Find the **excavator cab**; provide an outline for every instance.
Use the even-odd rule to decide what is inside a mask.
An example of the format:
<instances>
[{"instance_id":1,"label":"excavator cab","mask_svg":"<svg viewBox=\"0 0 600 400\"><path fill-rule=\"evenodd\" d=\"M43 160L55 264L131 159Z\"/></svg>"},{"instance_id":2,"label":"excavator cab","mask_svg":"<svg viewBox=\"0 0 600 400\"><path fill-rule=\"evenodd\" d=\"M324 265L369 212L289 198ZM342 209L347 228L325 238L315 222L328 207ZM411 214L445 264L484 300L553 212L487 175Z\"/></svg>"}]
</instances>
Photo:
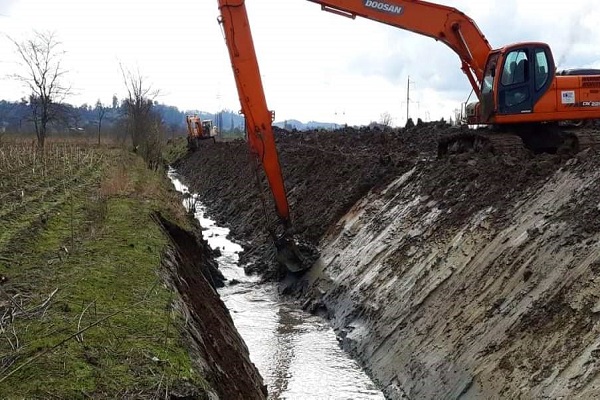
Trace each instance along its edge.
<instances>
[{"instance_id":1,"label":"excavator cab","mask_svg":"<svg viewBox=\"0 0 600 400\"><path fill-rule=\"evenodd\" d=\"M497 64L497 73L498 79L496 83L497 91L497 112L501 115L532 113L534 106L544 97L553 81L553 75L555 70L553 57L548 45L540 43L512 45L501 52L501 62Z\"/></svg>"},{"instance_id":2,"label":"excavator cab","mask_svg":"<svg viewBox=\"0 0 600 400\"><path fill-rule=\"evenodd\" d=\"M525 114L533 114L535 106L541 101L552 104L556 101L556 96L548 91L554 81L555 67L554 60L550 49L546 43L520 43L491 52L487 61L481 87L480 103L469 105L468 114L470 124L477 124L510 123L510 116L518 116L521 120Z\"/></svg>"},{"instance_id":3,"label":"excavator cab","mask_svg":"<svg viewBox=\"0 0 600 400\"><path fill-rule=\"evenodd\" d=\"M504 127L504 132L512 133L512 138L508 135L497 135L485 138L486 146L502 151L503 147L510 150L524 147L535 153L577 152L586 147L600 147L600 139L595 135L562 129L562 127L578 127L600 117L600 70L581 69L569 71L557 72L552 52L547 44L536 42L515 44L490 52L481 84L480 103L467 105L468 123L474 125L483 124ZM445 154L447 149L451 149L450 139L443 139L438 148L438 154ZM472 136L481 141L483 137L473 134L468 139L473 142ZM467 141L462 137L457 137L456 143ZM478 144L475 148L485 146Z\"/></svg>"},{"instance_id":4,"label":"excavator cab","mask_svg":"<svg viewBox=\"0 0 600 400\"><path fill-rule=\"evenodd\" d=\"M210 133L212 129L212 121L210 120L203 120L202 123L202 129L203 133Z\"/></svg>"}]
</instances>

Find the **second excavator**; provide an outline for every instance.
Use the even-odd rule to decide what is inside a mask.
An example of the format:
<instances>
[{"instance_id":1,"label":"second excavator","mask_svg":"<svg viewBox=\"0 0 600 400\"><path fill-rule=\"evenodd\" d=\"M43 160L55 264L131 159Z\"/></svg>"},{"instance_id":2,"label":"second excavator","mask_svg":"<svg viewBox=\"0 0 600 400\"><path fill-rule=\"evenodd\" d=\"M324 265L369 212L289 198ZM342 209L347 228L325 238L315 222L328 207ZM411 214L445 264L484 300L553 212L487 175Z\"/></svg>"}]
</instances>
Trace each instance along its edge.
<instances>
[{"instance_id":1,"label":"second excavator","mask_svg":"<svg viewBox=\"0 0 600 400\"><path fill-rule=\"evenodd\" d=\"M188 143L188 148L190 151L194 151L198 149L202 140L212 139L213 143L216 141L217 131L213 125L212 120L203 120L197 115L186 115L186 122L188 130L188 135L187 139Z\"/></svg>"}]
</instances>

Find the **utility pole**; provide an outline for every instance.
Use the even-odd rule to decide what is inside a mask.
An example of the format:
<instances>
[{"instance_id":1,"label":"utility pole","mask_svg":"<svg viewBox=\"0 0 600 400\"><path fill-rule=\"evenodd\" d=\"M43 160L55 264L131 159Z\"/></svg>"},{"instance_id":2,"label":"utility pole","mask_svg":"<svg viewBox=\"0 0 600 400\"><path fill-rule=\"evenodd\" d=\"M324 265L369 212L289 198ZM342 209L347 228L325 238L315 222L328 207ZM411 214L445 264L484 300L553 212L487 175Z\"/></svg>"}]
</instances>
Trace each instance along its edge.
<instances>
[{"instance_id":1,"label":"utility pole","mask_svg":"<svg viewBox=\"0 0 600 400\"><path fill-rule=\"evenodd\" d=\"M217 91L216 98L218 106L218 110L216 116L215 114L216 119L215 124L217 128L217 137L222 138L223 127L222 116L221 98L220 89L220 85Z\"/></svg>"},{"instance_id":2,"label":"utility pole","mask_svg":"<svg viewBox=\"0 0 600 400\"><path fill-rule=\"evenodd\" d=\"M406 118L408 123L409 118L409 114L410 96L410 76L409 74L407 81L407 114Z\"/></svg>"}]
</instances>

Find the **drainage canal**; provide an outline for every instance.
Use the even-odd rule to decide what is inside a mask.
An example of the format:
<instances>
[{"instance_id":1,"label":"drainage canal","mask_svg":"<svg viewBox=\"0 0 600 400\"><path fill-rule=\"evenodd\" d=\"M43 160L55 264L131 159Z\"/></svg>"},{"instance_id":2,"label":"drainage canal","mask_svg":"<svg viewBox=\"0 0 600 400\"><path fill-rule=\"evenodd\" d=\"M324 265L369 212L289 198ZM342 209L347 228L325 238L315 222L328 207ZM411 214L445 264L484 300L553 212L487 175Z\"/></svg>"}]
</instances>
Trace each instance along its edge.
<instances>
[{"instance_id":1,"label":"drainage canal","mask_svg":"<svg viewBox=\"0 0 600 400\"><path fill-rule=\"evenodd\" d=\"M188 209L195 206L195 214L203 229L203 235L211 247L220 249L221 255L217 260L221 271L228 281L240 282L219 289L220 296L230 311L235 325L249 348L251 360L255 363L267 385L270 399L384 399L382 394L356 363L339 346L334 332L324 319L305 312L296 305L281 298L274 284L259 284L256 277L245 275L242 267L238 266L238 254L243 248L227 239L228 229L216 226L213 221L204 217L204 208L180 181L172 169L168 174L176 189L185 195L184 206Z\"/></svg>"}]
</instances>

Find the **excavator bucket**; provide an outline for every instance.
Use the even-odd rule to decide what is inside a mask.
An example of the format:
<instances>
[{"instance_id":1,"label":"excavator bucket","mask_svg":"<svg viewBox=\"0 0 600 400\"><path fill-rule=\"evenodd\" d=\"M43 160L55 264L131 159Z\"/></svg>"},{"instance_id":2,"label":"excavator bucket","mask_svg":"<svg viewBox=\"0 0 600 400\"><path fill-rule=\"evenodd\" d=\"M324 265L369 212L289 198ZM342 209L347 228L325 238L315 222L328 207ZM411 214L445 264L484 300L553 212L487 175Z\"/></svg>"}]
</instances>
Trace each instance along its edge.
<instances>
[{"instance_id":1,"label":"excavator bucket","mask_svg":"<svg viewBox=\"0 0 600 400\"><path fill-rule=\"evenodd\" d=\"M309 269L319 256L317 249L305 243L300 243L289 235L285 234L275 241L275 244L277 252L276 256L279 263L285 266L291 273L298 273Z\"/></svg>"}]
</instances>

